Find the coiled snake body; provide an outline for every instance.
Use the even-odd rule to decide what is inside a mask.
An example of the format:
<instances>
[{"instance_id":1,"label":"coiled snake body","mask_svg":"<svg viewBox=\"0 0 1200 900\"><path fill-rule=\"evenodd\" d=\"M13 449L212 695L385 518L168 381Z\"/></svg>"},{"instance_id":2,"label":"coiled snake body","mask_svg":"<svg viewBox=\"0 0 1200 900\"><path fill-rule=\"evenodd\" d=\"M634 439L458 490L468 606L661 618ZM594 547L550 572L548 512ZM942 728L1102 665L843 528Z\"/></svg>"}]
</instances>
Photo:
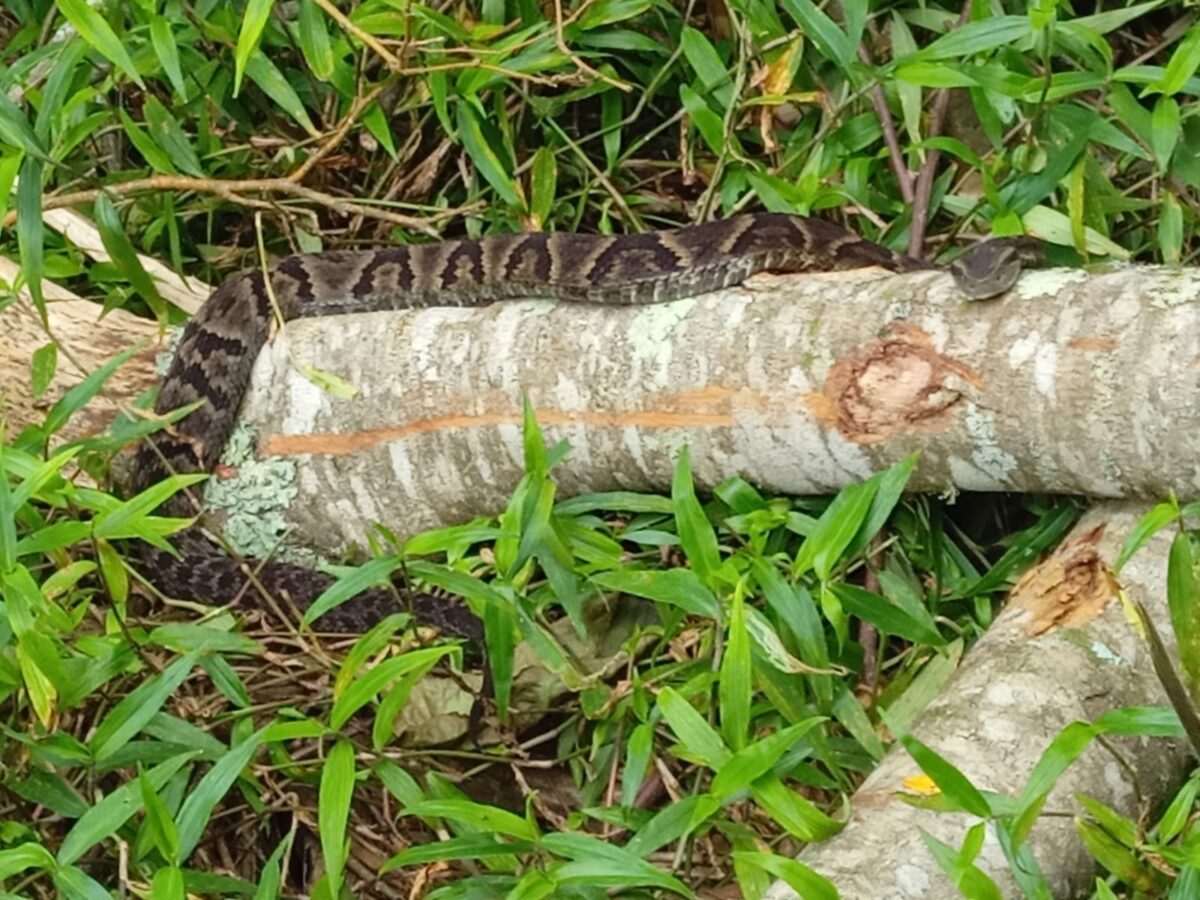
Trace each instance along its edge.
<instances>
[{"instance_id":1,"label":"coiled snake body","mask_svg":"<svg viewBox=\"0 0 1200 900\"><path fill-rule=\"evenodd\" d=\"M155 405L160 414L202 400L200 407L138 448L129 487L140 491L171 473L206 472L214 465L232 428L257 355L270 333L277 309L282 319L435 306L480 306L502 299L534 296L594 304L646 304L682 298L737 284L758 271L813 272L876 266L899 272L930 268L928 264L898 254L821 220L774 214L753 214L672 231L620 236L533 233L353 252L342 251L287 257L270 272L270 291L261 272L242 273L222 284L187 325ZM245 591L249 572L260 587L304 611L333 581L328 575L291 563L234 560L195 525L173 537L178 557L144 544L139 550L144 573L164 594L216 604L231 602ZM391 589L370 589L318 619L318 627L331 631L362 631L388 614L407 609L420 621L477 639L478 625L463 626L463 615L446 598L424 594L402 596ZM1001 243L988 252L998 260L974 258L953 271L965 293L976 298L1001 292L1015 280L1021 266ZM166 515L190 516L198 512L195 503L182 492L163 505Z\"/></svg>"}]
</instances>

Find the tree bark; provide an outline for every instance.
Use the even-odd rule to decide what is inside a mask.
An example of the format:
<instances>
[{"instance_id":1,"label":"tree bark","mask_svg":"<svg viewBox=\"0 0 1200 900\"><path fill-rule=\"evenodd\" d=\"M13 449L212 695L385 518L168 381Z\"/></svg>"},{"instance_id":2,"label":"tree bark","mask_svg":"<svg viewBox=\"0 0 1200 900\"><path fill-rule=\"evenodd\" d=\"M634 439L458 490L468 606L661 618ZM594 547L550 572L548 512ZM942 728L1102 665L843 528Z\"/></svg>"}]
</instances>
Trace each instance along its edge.
<instances>
[{"instance_id":1,"label":"tree bark","mask_svg":"<svg viewBox=\"0 0 1200 900\"><path fill-rule=\"evenodd\" d=\"M555 471L563 495L619 488L642 491L667 490L678 451L687 444L701 488L738 474L769 492L827 494L921 450L911 489L1042 491L1108 497L1198 496L1200 472L1192 447L1200 422L1195 396L1200 354L1200 276L1188 270L1132 268L1092 276L1080 270L1032 270L1002 300L964 303L947 275L935 272L893 277L876 272L756 278L747 286L668 304L627 309L509 301L478 310L440 309L292 321L259 358L243 416L258 437L234 441L225 478L214 480L213 504L259 522L270 507L268 534L239 547L252 555L274 545L281 523L296 527L299 541L328 551L362 539L367 523L380 520L402 535L499 511L522 472L522 396L528 396L549 441L570 440L573 452ZM304 374L307 367L337 376L353 395L341 397Z\"/></svg>"},{"instance_id":2,"label":"tree bark","mask_svg":"<svg viewBox=\"0 0 1200 900\"><path fill-rule=\"evenodd\" d=\"M1109 501L1090 510L1058 549L1021 579L1002 613L966 657L960 669L909 730L960 769L978 789L1018 796L1040 756L1059 731L1074 720L1092 721L1104 712L1124 706L1169 705L1154 672L1147 645L1133 630L1116 590L1143 602L1174 657L1175 647L1166 606L1166 565L1173 533L1160 532L1114 577L1112 565L1125 539L1147 506ZM921 837L922 829L957 849L976 817L917 809L897 798L908 779L921 773L917 765L897 743L851 798L852 815L843 831L823 843L806 847L799 859L835 883L843 900L948 900L962 896L938 868ZM1159 809L1186 772L1191 756L1185 741L1107 736L1102 744L1095 741L1057 782L1028 840L1055 897L1089 896L1097 867L1077 837L1071 817L1081 811L1075 794L1085 794L1134 819ZM1004 897L1022 896L991 829L976 864L996 880ZM764 900L796 900L797 893L777 882Z\"/></svg>"}]
</instances>

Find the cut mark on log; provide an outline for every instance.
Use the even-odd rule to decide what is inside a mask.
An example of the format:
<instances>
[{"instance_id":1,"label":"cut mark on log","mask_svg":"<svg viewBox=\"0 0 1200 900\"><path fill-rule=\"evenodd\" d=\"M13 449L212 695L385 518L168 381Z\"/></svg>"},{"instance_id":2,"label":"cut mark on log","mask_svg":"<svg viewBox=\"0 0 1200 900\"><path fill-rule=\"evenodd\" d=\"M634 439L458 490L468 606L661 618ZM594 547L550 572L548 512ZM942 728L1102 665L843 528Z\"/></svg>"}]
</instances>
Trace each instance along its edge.
<instances>
[{"instance_id":1,"label":"cut mark on log","mask_svg":"<svg viewBox=\"0 0 1200 900\"><path fill-rule=\"evenodd\" d=\"M809 393L806 400L810 411L818 421L855 443L866 445L881 443L897 435L914 431L937 432L951 428L967 387L979 387L983 381L973 369L936 351L928 333L918 327L904 323L894 323L880 340L865 345L835 363L829 370L823 391Z\"/></svg>"},{"instance_id":2,"label":"cut mark on log","mask_svg":"<svg viewBox=\"0 0 1200 900\"><path fill-rule=\"evenodd\" d=\"M298 454L316 454L324 456L344 456L376 448L380 445L424 434L473 428L492 428L502 425L521 425L522 417L520 410L508 413L494 413L439 415L378 428L368 428L348 434L321 433L307 434L274 434L263 440L262 451L268 456L292 456ZM734 412L726 401L724 409L714 409L709 397L695 409L640 409L629 412L607 412L603 410L562 410L537 408L538 420L541 425L585 425L596 428L617 428L636 427L646 431L683 430L687 428L728 428L734 425Z\"/></svg>"},{"instance_id":3,"label":"cut mark on log","mask_svg":"<svg viewBox=\"0 0 1200 900\"><path fill-rule=\"evenodd\" d=\"M1025 627L1028 636L1036 637L1061 627L1078 627L1102 613L1108 603L1120 590L1120 584L1098 551L1105 526L1101 525L1088 532L1065 542L1049 557L1025 573L1011 592L1009 604L1030 614Z\"/></svg>"}]
</instances>

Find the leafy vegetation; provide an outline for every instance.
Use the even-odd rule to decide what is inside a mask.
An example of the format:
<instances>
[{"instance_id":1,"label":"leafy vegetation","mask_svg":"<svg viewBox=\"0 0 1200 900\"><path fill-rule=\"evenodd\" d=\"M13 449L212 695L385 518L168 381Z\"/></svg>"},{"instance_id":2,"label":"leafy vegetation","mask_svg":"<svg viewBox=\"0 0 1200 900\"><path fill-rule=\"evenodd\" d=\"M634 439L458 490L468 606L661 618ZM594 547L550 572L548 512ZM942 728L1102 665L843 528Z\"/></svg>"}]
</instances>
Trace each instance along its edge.
<instances>
[{"instance_id":1,"label":"leafy vegetation","mask_svg":"<svg viewBox=\"0 0 1200 900\"><path fill-rule=\"evenodd\" d=\"M1075 507L1034 498L996 508L1007 535L923 497L901 500L909 463L827 499L768 498L736 478L698 499L683 455L670 498L612 495L556 501L552 469L566 448L545 449L532 414L526 423L526 477L498 519L411 539L409 574L465 595L487 612L499 706L506 708L516 636L573 689L548 724L495 750L400 749L387 740L418 679L460 661L452 644L415 649L399 616L342 649L225 612L142 610L121 541L166 539L184 523L153 516L156 503L191 479L175 479L124 501L91 486L115 449L153 425L122 421L108 434L58 445L54 438L116 368L114 362L0 445L0 699L5 713L0 877L15 895L274 896L306 891L305 854L321 861L313 897L382 890L426 890L438 897L686 896L728 880L752 898L779 876L807 897L835 896L830 884L791 858L799 843L830 835L839 803L951 672L964 647L990 623L998 590L1071 525ZM756 207L829 217L889 246L931 256L953 253L962 234L1033 232L1071 262L1099 253L1178 263L1193 258L1200 47L1196 12L1150 1L1086 14L1063 4L871 5L853 0L823 9L806 0L688 4L649 0L330 3L326 0L112 4L7 0L0 15L0 240L39 306L51 279L111 307L180 322L139 254L213 281L268 254L538 228L632 231ZM1096 892L1195 894L1194 778L1154 824L1133 823L1094 803L1080 833L1112 876ZM1177 734L1178 722L1158 712L1122 711L1062 733L1021 798L1000 804L909 737L905 745L953 805L1001 829L1027 893L1044 890L1021 842L1055 775L1103 733ZM550 631L555 609L574 622L590 599L619 592L646 599L658 616L629 641L639 649L615 685L585 680ZM569 775L561 808L546 787L493 802L470 796L459 775L525 784L550 760ZM970 897L995 890L973 864L983 827L961 848L929 847ZM101 234L108 260L96 263L45 216L64 207L87 213ZM1193 635L1192 539L1183 533L1172 568L1176 626ZM31 385L45 392L69 350L49 338L32 356ZM1151 523L1162 528L1190 513L1172 509Z\"/></svg>"}]
</instances>

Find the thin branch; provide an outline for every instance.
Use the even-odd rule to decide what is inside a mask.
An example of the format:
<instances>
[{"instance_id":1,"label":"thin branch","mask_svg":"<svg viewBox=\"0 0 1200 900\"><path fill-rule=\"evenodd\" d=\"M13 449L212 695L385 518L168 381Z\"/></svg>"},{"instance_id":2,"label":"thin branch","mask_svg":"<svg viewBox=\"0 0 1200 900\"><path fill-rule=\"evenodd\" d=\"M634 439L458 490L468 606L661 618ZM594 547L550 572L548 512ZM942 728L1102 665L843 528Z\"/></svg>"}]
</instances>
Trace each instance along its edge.
<instances>
[{"instance_id":1,"label":"thin branch","mask_svg":"<svg viewBox=\"0 0 1200 900\"><path fill-rule=\"evenodd\" d=\"M875 83L871 91L874 107L882 126L885 142L889 152L889 160L898 183L902 198L906 204L912 205L915 195L912 173L905 162L894 120L892 116L881 84ZM859 45L858 56L866 64L870 66L875 65L865 45Z\"/></svg>"},{"instance_id":2,"label":"thin branch","mask_svg":"<svg viewBox=\"0 0 1200 900\"><path fill-rule=\"evenodd\" d=\"M364 31L355 24L329 0L313 0L317 5L347 33L360 41L379 56L391 70L396 71L402 68L401 60L389 51L372 35Z\"/></svg>"},{"instance_id":3,"label":"thin branch","mask_svg":"<svg viewBox=\"0 0 1200 900\"><path fill-rule=\"evenodd\" d=\"M908 255L923 258L925 240L928 226L929 204L940 153L937 149L929 149L917 178L909 240ZM931 138L941 135L950 98L949 89L942 88L935 92L929 127L927 133ZM970 14L971 4L970 0L966 0L955 27L960 27L967 22Z\"/></svg>"},{"instance_id":4,"label":"thin branch","mask_svg":"<svg viewBox=\"0 0 1200 900\"><path fill-rule=\"evenodd\" d=\"M289 181L300 183L316 165L343 142L351 129L369 105L377 99L391 83L386 81L377 85L365 95L355 97L350 109L327 140L298 167L286 177Z\"/></svg>"},{"instance_id":5,"label":"thin branch","mask_svg":"<svg viewBox=\"0 0 1200 900\"><path fill-rule=\"evenodd\" d=\"M171 175L158 175L112 184L101 188L54 195L43 198L42 210L78 206L93 203L101 193L113 196L125 196L147 191L163 191L170 190L214 194L235 203L261 207L261 201L251 201L240 194L284 194L305 199L345 215L359 215L384 221L435 237L439 235L429 220L413 217L334 196L296 183L290 177L257 179L223 180ZM4 219L4 228L10 227L15 221L17 212L9 210ZM444 218L453 215L453 211L441 211L437 217Z\"/></svg>"}]
</instances>

